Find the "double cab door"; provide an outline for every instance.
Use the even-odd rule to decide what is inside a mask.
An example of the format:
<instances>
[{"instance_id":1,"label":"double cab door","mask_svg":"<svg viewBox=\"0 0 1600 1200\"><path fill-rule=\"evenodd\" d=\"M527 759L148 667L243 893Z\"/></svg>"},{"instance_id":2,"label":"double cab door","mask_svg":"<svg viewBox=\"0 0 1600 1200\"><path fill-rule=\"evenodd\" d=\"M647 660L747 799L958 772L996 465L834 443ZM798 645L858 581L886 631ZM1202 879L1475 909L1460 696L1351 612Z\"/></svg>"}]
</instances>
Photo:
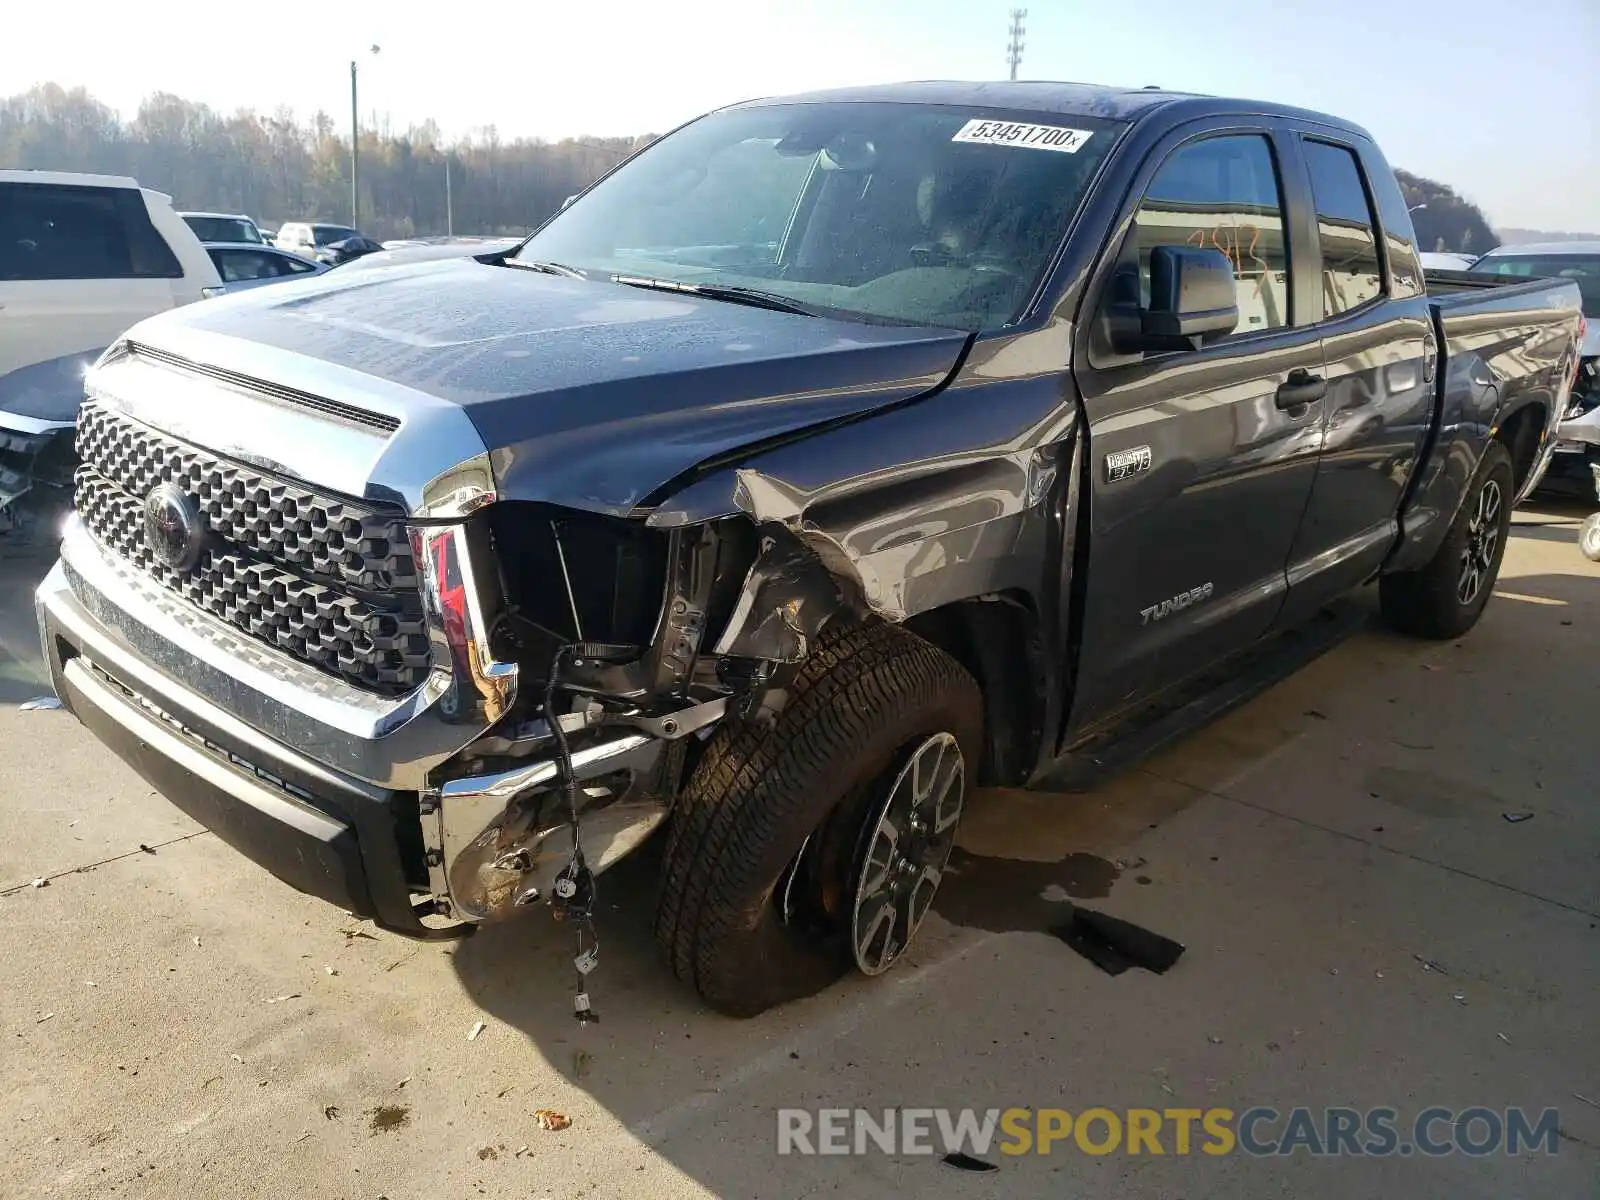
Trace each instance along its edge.
<instances>
[{"instance_id":1,"label":"double cab door","mask_svg":"<svg viewBox=\"0 0 1600 1200\"><path fill-rule=\"evenodd\" d=\"M1221 118L1182 125L1154 148L1142 166L1081 310L1074 374L1087 422L1088 561L1072 700L1064 742L1076 740L1299 617L1374 572L1393 543L1402 489L1431 412L1425 299L1397 310L1389 304L1396 286L1361 151L1327 131L1283 120ZM1144 302L1148 300L1150 251L1160 244L1218 249L1233 263L1239 318L1233 331L1182 351L1120 355L1113 347L1105 314L1113 286L1127 289L1136 265Z\"/></svg>"}]
</instances>

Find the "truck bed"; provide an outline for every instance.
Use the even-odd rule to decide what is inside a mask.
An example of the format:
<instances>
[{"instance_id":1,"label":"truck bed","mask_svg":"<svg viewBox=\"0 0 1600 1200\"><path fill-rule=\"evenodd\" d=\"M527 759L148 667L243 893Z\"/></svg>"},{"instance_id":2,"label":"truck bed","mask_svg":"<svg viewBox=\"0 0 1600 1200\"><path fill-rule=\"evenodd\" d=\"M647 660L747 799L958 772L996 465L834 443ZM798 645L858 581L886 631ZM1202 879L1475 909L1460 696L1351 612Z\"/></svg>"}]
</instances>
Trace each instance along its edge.
<instances>
[{"instance_id":1,"label":"truck bed","mask_svg":"<svg viewBox=\"0 0 1600 1200\"><path fill-rule=\"evenodd\" d=\"M1410 492L1405 524L1409 530L1438 521L1464 494L1475 454L1465 457L1452 452L1452 443L1482 439L1501 426L1504 413L1543 413L1539 421L1521 420L1504 428L1517 470L1517 504L1533 491L1548 465L1553 439L1544 435L1558 422L1574 364L1570 355L1582 317L1580 291L1572 281L1556 279L1517 279L1483 273L1444 271L1424 273L1438 348L1436 419L1422 462L1428 464Z\"/></svg>"},{"instance_id":2,"label":"truck bed","mask_svg":"<svg viewBox=\"0 0 1600 1200\"><path fill-rule=\"evenodd\" d=\"M1437 270L1423 272L1428 297L1442 309L1449 309L1471 304L1484 298L1482 293L1489 291L1496 293L1496 298L1533 296L1556 293L1569 286L1568 281L1557 279L1531 278L1481 272Z\"/></svg>"}]
</instances>

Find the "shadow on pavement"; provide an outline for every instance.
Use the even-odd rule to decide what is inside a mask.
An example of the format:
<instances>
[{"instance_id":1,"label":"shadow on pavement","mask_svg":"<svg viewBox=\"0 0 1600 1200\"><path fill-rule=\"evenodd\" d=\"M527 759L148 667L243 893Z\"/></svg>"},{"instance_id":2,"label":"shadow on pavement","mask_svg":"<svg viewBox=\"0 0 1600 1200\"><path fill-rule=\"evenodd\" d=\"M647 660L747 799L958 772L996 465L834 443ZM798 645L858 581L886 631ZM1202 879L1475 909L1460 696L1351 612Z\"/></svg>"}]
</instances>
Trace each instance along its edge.
<instances>
[{"instance_id":1,"label":"shadow on pavement","mask_svg":"<svg viewBox=\"0 0 1600 1200\"><path fill-rule=\"evenodd\" d=\"M575 977L569 931L543 915L479 932L452 956L461 982L476 1003L529 1038L557 1070L703 1186L718 1194L743 1194L751 1178L748 1165L724 1157L716 1141L714 1104L730 1102L755 1075L793 1070L780 1081L800 1106L828 1103L830 1083L805 1064L834 1037L847 1038L862 1022L881 1022L895 995L938 984L899 986L911 974L904 965L886 980L848 979L818 996L740 1023L712 1013L659 962L651 930L659 852L653 845L600 880L601 966L589 983L601 1023L582 1029L571 1015ZM1045 932L1076 898L1117 913L1125 888L1141 896L1148 867L1124 849L1213 790L1224 793L1306 730L1329 729L1327 714L1360 705L1371 674L1412 660L1436 672L1451 644L1413 641L1369 625L1353 656L1311 670L1298 689L1270 693L1277 699L1224 720L1158 755L1150 770L1130 769L1076 795L990 788L974 794L934 919L924 926L915 960L923 967L954 959L975 942L975 930L1003 933ZM1509 653L1571 659L1574 670L1593 660L1597 580L1573 544L1570 565L1539 546L1536 573L1505 575L1481 626L1457 645L1483 644L1466 676L1490 669ZM818 1180L799 1170L792 1177L774 1174L763 1196L808 1195ZM1555 542L1575 537L1568 525L1535 521L1517 525L1514 537ZM1523 699L1513 703L1505 737L1549 723ZM926 1021L926 1005L907 1004L904 1020Z\"/></svg>"}]
</instances>

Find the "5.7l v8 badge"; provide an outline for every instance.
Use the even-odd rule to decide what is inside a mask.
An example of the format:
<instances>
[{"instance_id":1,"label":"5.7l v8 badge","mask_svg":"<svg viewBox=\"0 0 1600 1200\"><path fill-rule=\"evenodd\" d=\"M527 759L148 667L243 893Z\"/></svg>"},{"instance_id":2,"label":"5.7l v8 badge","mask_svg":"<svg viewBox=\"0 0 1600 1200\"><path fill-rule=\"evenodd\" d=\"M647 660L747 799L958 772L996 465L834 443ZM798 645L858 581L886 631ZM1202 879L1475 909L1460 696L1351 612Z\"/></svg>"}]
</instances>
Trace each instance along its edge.
<instances>
[{"instance_id":1,"label":"5.7l v8 badge","mask_svg":"<svg viewBox=\"0 0 1600 1200\"><path fill-rule=\"evenodd\" d=\"M1116 482L1149 471L1153 460L1152 451L1150 445L1143 445L1124 450L1107 453L1105 457L1105 475L1107 483Z\"/></svg>"}]
</instances>

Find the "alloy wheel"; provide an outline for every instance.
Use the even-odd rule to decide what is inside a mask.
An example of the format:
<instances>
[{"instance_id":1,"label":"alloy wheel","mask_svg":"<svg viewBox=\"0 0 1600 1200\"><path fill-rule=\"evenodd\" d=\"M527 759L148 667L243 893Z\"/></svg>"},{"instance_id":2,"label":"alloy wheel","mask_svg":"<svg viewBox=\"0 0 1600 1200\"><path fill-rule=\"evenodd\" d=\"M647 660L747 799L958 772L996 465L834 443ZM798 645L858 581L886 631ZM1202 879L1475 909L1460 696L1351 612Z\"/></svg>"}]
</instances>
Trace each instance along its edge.
<instances>
[{"instance_id":1,"label":"alloy wheel","mask_svg":"<svg viewBox=\"0 0 1600 1200\"><path fill-rule=\"evenodd\" d=\"M869 976L888 970L905 951L934 898L950 856L965 797L965 759L953 734L942 732L929 736L915 746L870 820L867 844L856 879L851 926L851 945L856 967Z\"/></svg>"},{"instance_id":2,"label":"alloy wheel","mask_svg":"<svg viewBox=\"0 0 1600 1200\"><path fill-rule=\"evenodd\" d=\"M1466 546L1463 550L1456 594L1458 602L1463 606L1469 606L1476 600L1492 573L1500 536L1499 522L1502 505L1502 494L1497 480L1490 479L1484 483L1477 496L1468 522Z\"/></svg>"}]
</instances>

